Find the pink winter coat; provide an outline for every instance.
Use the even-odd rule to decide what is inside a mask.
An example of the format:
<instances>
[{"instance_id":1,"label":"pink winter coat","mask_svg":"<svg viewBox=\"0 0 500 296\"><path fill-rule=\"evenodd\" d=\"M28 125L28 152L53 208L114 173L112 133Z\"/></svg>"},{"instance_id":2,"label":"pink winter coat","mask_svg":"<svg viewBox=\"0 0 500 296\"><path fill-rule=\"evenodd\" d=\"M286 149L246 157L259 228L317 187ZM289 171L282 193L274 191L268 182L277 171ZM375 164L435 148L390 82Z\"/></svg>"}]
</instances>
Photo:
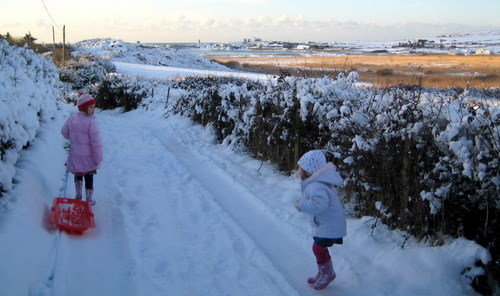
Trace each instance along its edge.
<instances>
[{"instance_id":1,"label":"pink winter coat","mask_svg":"<svg viewBox=\"0 0 500 296\"><path fill-rule=\"evenodd\" d=\"M99 129L93 116L88 116L82 112L78 112L70 117L65 123L61 131L62 135L71 142L71 148L67 163L67 171L76 174L76 173L81 174L92 172L98 169L103 158L102 146Z\"/></svg>"}]
</instances>

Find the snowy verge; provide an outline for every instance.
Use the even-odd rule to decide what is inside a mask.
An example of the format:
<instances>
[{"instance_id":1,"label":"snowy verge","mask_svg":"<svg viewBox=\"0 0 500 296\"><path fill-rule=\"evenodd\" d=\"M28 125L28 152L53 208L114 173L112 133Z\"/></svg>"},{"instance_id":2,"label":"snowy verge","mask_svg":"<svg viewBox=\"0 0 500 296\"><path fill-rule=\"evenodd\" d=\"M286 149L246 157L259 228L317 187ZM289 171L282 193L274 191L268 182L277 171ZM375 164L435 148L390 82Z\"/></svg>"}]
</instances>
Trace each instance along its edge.
<instances>
[{"instance_id":1,"label":"snowy verge","mask_svg":"<svg viewBox=\"0 0 500 296\"><path fill-rule=\"evenodd\" d=\"M0 198L3 192L12 189L12 179L15 174L15 166L20 151L34 140L42 123L50 121L56 112L56 101L60 98L59 81L56 67L51 61L35 53L26 47L22 48L9 45L6 40L0 40L0 172Z\"/></svg>"}]
</instances>

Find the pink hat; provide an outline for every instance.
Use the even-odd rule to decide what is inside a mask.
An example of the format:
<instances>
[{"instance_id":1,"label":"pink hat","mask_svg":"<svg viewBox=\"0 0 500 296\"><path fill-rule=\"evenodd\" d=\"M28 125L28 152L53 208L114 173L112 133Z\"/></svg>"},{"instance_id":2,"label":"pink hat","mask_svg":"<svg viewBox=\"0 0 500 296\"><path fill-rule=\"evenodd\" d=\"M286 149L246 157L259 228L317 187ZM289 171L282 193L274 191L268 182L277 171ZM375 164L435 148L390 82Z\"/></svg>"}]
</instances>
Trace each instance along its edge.
<instances>
[{"instance_id":1,"label":"pink hat","mask_svg":"<svg viewBox=\"0 0 500 296\"><path fill-rule=\"evenodd\" d=\"M298 165L305 171L309 174L311 175L313 174L320 169L325 165L326 165L326 158L324 152L321 150L311 150L303 155L298 161Z\"/></svg>"},{"instance_id":2,"label":"pink hat","mask_svg":"<svg viewBox=\"0 0 500 296\"><path fill-rule=\"evenodd\" d=\"M78 110L83 111L88 107L92 105L96 104L96 101L91 95L87 94L82 94L78 97L77 102Z\"/></svg>"}]
</instances>

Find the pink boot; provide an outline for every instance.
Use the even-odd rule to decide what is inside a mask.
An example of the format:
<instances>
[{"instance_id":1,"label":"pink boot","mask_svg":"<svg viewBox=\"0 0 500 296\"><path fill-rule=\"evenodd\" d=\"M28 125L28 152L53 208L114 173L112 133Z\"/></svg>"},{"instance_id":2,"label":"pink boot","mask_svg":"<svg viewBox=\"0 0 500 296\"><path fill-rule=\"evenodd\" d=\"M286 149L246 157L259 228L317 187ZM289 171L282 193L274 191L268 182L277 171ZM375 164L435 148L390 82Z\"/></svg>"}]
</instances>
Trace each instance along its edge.
<instances>
[{"instance_id":1,"label":"pink boot","mask_svg":"<svg viewBox=\"0 0 500 296\"><path fill-rule=\"evenodd\" d=\"M82 199L82 192L83 180L76 180L75 183L76 196L75 199L80 200Z\"/></svg>"},{"instance_id":2,"label":"pink boot","mask_svg":"<svg viewBox=\"0 0 500 296\"><path fill-rule=\"evenodd\" d=\"M316 275L307 279L307 282L310 284L315 284L316 282L319 278L321 273L320 271L319 264L318 265L318 271Z\"/></svg>"},{"instance_id":3,"label":"pink boot","mask_svg":"<svg viewBox=\"0 0 500 296\"><path fill-rule=\"evenodd\" d=\"M86 189L86 201L92 205L92 206L96 204L95 200L93 200L93 189Z\"/></svg>"},{"instance_id":4,"label":"pink boot","mask_svg":"<svg viewBox=\"0 0 500 296\"><path fill-rule=\"evenodd\" d=\"M315 283L313 287L315 288L313 289L320 290L326 288L330 282L332 282L336 277L336 275L333 269L333 267L331 259L326 263L324 264L318 264L319 272L320 273L319 277Z\"/></svg>"}]
</instances>

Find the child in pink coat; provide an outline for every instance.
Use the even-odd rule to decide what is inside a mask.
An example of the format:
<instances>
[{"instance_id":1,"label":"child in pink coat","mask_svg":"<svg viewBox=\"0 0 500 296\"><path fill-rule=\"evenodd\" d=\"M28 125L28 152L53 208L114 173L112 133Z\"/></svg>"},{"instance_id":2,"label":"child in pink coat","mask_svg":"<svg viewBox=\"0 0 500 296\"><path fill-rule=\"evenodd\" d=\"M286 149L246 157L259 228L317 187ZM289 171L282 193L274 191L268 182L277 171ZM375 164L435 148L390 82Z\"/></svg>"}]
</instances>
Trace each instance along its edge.
<instances>
[{"instance_id":1,"label":"child in pink coat","mask_svg":"<svg viewBox=\"0 0 500 296\"><path fill-rule=\"evenodd\" d=\"M94 114L96 101L90 94L80 94L77 100L77 104L79 112L71 116L65 123L61 131L63 136L70 141L71 145L70 153L67 160L67 171L75 175L76 199L82 200L82 194L83 182L85 179L86 199L91 205L95 205L95 201L93 198L93 174L95 174L103 158L102 146L99 129L95 121Z\"/></svg>"},{"instance_id":2,"label":"child in pink coat","mask_svg":"<svg viewBox=\"0 0 500 296\"><path fill-rule=\"evenodd\" d=\"M301 185L302 197L294 203L298 211L308 214L312 228L312 234L314 242L312 247L318 268L318 273L314 276L308 279L308 283L313 285L315 289L319 290L323 289L336 278L328 248L336 244L342 244L344 235L346 237L346 220L344 207L338 196L338 192L337 188L342 184L343 180L332 163L326 161L325 153L321 150L311 150L303 155L298 162Z\"/></svg>"}]
</instances>

